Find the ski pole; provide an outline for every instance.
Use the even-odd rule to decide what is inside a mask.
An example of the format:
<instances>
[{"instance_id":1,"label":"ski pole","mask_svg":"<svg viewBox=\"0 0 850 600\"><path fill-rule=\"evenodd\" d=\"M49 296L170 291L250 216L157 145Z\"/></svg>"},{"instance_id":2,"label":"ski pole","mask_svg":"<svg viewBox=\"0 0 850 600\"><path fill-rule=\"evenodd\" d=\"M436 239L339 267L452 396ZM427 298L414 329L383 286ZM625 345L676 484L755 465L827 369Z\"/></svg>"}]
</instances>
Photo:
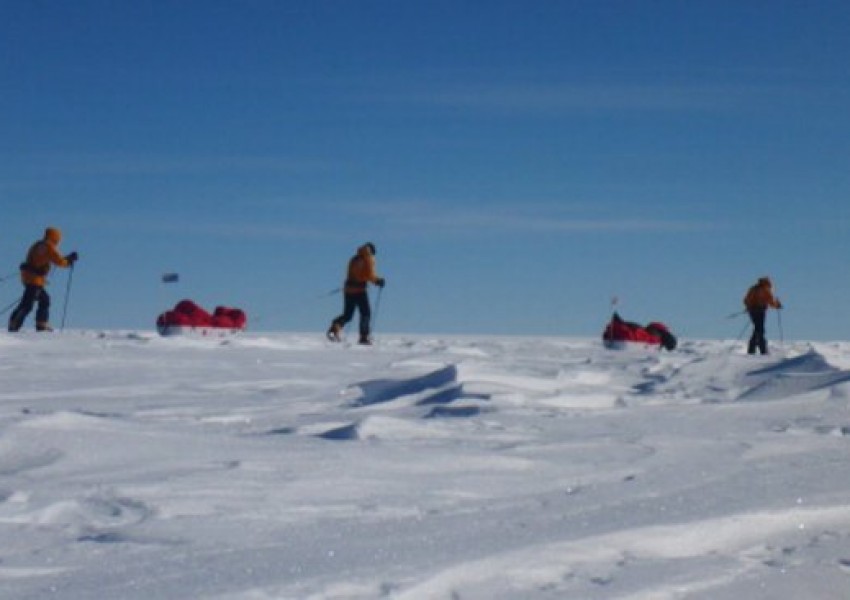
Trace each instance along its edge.
<instances>
[{"instance_id":1,"label":"ski pole","mask_svg":"<svg viewBox=\"0 0 850 600\"><path fill-rule=\"evenodd\" d=\"M378 291L378 295L376 301L376 303L371 325L373 333L376 328L377 321L379 313L382 295L383 288L379 287Z\"/></svg>"},{"instance_id":2,"label":"ski pole","mask_svg":"<svg viewBox=\"0 0 850 600\"><path fill-rule=\"evenodd\" d=\"M19 271L15 271L13 272L8 274L1 277L0 278L0 283L2 283L8 280L19 273Z\"/></svg>"},{"instance_id":3,"label":"ski pole","mask_svg":"<svg viewBox=\"0 0 850 600\"><path fill-rule=\"evenodd\" d=\"M64 302L62 319L61 323L60 332L64 330L67 312L67 310L71 289L74 270L73 262L70 266L70 269L66 289L65 297Z\"/></svg>"},{"instance_id":4,"label":"ski pole","mask_svg":"<svg viewBox=\"0 0 850 600\"><path fill-rule=\"evenodd\" d=\"M326 293L324 293L315 297L316 299L320 299L332 296L338 294L342 291L342 287L338 287Z\"/></svg>"},{"instance_id":5,"label":"ski pole","mask_svg":"<svg viewBox=\"0 0 850 600\"><path fill-rule=\"evenodd\" d=\"M783 310L779 309L775 312L777 312L778 322L778 326L780 334L780 343L784 345L784 335L782 319L782 311Z\"/></svg>"},{"instance_id":6,"label":"ski pole","mask_svg":"<svg viewBox=\"0 0 850 600\"><path fill-rule=\"evenodd\" d=\"M607 328L607 332L609 333L608 341L613 342L614 330L614 314L616 314L616 308L619 301L618 295L617 297L616 295L611 298L611 310L612 314Z\"/></svg>"},{"instance_id":7,"label":"ski pole","mask_svg":"<svg viewBox=\"0 0 850 600\"><path fill-rule=\"evenodd\" d=\"M750 327L750 323L746 323L744 327L741 330L736 339L736 342L739 342L743 337L745 333L749 328Z\"/></svg>"},{"instance_id":8,"label":"ski pole","mask_svg":"<svg viewBox=\"0 0 850 600\"><path fill-rule=\"evenodd\" d=\"M14 301L5 307L1 310L0 311L0 315L2 315L9 311L9 310L19 302L19 300L14 300Z\"/></svg>"},{"instance_id":9,"label":"ski pole","mask_svg":"<svg viewBox=\"0 0 850 600\"><path fill-rule=\"evenodd\" d=\"M747 312L745 308L743 310L727 315L726 319L732 319L744 314Z\"/></svg>"}]
</instances>

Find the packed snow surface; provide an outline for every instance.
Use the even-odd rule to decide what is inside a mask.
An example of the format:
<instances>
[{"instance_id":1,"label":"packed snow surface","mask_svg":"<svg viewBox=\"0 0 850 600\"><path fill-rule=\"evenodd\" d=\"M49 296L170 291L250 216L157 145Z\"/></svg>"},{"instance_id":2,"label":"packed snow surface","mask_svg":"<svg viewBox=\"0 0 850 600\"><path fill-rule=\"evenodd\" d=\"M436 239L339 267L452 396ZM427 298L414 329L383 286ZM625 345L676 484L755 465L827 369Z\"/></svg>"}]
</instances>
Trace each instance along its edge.
<instances>
[{"instance_id":1,"label":"packed snow surface","mask_svg":"<svg viewBox=\"0 0 850 600\"><path fill-rule=\"evenodd\" d=\"M848 599L850 590L850 343L776 343L769 357L746 356L741 342L687 341L672 353L635 349L615 352L590 339L384 336L372 347L328 343L319 335L253 333L222 339L161 338L150 332L69 331L53 334L0 334L0 596L4 599L307 599L646 599Z\"/></svg>"}]
</instances>

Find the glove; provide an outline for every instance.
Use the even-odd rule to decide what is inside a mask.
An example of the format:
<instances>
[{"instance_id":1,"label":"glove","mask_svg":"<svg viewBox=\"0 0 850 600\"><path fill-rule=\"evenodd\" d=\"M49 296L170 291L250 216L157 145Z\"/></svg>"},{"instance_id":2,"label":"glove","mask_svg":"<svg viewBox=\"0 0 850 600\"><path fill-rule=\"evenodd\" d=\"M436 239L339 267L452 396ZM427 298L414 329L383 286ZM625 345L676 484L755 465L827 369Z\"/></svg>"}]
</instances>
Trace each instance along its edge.
<instances>
[{"instance_id":1,"label":"glove","mask_svg":"<svg viewBox=\"0 0 850 600\"><path fill-rule=\"evenodd\" d=\"M77 261L79 257L77 252L75 251L65 256L65 260L69 262L68 263L72 265Z\"/></svg>"},{"instance_id":2,"label":"glove","mask_svg":"<svg viewBox=\"0 0 850 600\"><path fill-rule=\"evenodd\" d=\"M376 284L379 288L383 288L385 286L385 282L386 283L384 278L378 278L375 282L375 286Z\"/></svg>"}]
</instances>

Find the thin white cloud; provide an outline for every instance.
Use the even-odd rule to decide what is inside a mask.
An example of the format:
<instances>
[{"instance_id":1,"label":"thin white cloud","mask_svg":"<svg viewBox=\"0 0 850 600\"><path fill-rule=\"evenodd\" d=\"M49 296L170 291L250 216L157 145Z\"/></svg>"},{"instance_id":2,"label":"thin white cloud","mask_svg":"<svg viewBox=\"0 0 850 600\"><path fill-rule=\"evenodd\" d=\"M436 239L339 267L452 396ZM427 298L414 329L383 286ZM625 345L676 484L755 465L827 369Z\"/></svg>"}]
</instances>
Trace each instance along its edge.
<instances>
[{"instance_id":1,"label":"thin white cloud","mask_svg":"<svg viewBox=\"0 0 850 600\"><path fill-rule=\"evenodd\" d=\"M509 83L505 84L467 84L424 89L396 96L395 100L441 107L476 111L536 113L600 112L623 111L718 111L750 106L757 107L785 92L775 86L743 84L651 84Z\"/></svg>"},{"instance_id":2,"label":"thin white cloud","mask_svg":"<svg viewBox=\"0 0 850 600\"><path fill-rule=\"evenodd\" d=\"M443 215L418 216L409 220L406 224L435 231L454 231L522 234L570 232L576 233L587 232L669 232L705 229L705 225L690 222L627 217L601 218L594 219L551 216L536 216L517 214L453 214Z\"/></svg>"},{"instance_id":3,"label":"thin white cloud","mask_svg":"<svg viewBox=\"0 0 850 600\"><path fill-rule=\"evenodd\" d=\"M132 230L134 234L161 235L161 234L186 237L206 237L230 239L305 240L311 239L320 240L328 239L331 235L325 230L319 227L295 223L263 223L235 220L231 218L222 218L196 216L191 219L182 219L174 221L149 216L129 215L112 217L76 215L67 222L73 222L75 228L80 229L117 231Z\"/></svg>"},{"instance_id":4,"label":"thin white cloud","mask_svg":"<svg viewBox=\"0 0 850 600\"><path fill-rule=\"evenodd\" d=\"M16 157L22 166L16 169L16 174L46 174L72 176L160 175L183 174L213 174L227 172L275 171L285 171L294 172L323 170L328 166L322 163L305 159L294 159L279 156L243 155L149 156L145 155L81 154L76 153L72 155L49 155L22 157Z\"/></svg>"},{"instance_id":5,"label":"thin white cloud","mask_svg":"<svg viewBox=\"0 0 850 600\"><path fill-rule=\"evenodd\" d=\"M148 224L149 227L163 233L237 239L247 238L252 239L291 239L295 240L314 239L328 239L328 233L318 228L294 224L278 224L226 222L210 222L197 222L186 224Z\"/></svg>"},{"instance_id":6,"label":"thin white cloud","mask_svg":"<svg viewBox=\"0 0 850 600\"><path fill-rule=\"evenodd\" d=\"M494 205L482 205L479 209L455 208L447 204L438 204L421 201L388 202L356 203L347 207L349 211L367 214L370 218L382 220L385 226L396 228L416 234L454 233L473 234L512 234L604 232L677 232L705 230L716 226L704 221L648 218L628 215L608 216L585 216L590 210L586 207L572 206L568 209L550 204L533 204L523 203L516 206ZM582 214L565 214L569 212Z\"/></svg>"},{"instance_id":7,"label":"thin white cloud","mask_svg":"<svg viewBox=\"0 0 850 600\"><path fill-rule=\"evenodd\" d=\"M558 232L638 232L685 231L704 228L705 226L690 222L639 218L616 218L596 219L517 215L502 215L482 214L480 215L454 215L445 219L435 216L415 219L418 225L444 229L482 230L496 232L535 233Z\"/></svg>"}]
</instances>

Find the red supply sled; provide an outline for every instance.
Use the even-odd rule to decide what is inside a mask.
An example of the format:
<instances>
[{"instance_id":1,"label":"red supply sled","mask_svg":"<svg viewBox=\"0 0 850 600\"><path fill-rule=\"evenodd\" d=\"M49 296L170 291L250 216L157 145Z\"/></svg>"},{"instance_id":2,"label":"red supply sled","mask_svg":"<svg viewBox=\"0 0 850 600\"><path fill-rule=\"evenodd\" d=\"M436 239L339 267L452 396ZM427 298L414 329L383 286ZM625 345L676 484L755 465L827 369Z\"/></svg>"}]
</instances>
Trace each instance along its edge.
<instances>
[{"instance_id":1,"label":"red supply sled","mask_svg":"<svg viewBox=\"0 0 850 600\"><path fill-rule=\"evenodd\" d=\"M664 348L671 351L677 347L677 341L665 324L658 322L652 322L644 327L635 323L624 321L615 311L611 320L605 329L602 336L603 342L606 347L614 349L621 349L631 347L637 347Z\"/></svg>"},{"instance_id":2,"label":"red supply sled","mask_svg":"<svg viewBox=\"0 0 850 600\"><path fill-rule=\"evenodd\" d=\"M222 337L243 331L247 325L247 316L241 309L221 306L216 307L212 315L208 312L191 300L182 300L176 304L174 308L159 315L156 321L157 330L162 336L177 335L184 335Z\"/></svg>"}]
</instances>

